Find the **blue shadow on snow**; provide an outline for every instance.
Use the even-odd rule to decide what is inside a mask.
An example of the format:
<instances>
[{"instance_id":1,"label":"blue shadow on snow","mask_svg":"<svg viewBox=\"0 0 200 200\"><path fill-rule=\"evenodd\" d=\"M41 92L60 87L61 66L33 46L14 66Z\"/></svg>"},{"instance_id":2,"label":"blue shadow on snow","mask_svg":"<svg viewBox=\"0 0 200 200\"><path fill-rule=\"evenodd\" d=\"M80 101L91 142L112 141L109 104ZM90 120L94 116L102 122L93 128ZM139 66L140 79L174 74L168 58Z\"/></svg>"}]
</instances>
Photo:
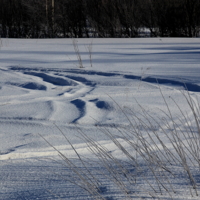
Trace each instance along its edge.
<instances>
[{"instance_id":1,"label":"blue shadow on snow","mask_svg":"<svg viewBox=\"0 0 200 200\"><path fill-rule=\"evenodd\" d=\"M85 102L80 99L78 99L71 101L72 105L73 103L79 111L80 115L71 122L71 123L75 123L81 118L85 115Z\"/></svg>"}]
</instances>

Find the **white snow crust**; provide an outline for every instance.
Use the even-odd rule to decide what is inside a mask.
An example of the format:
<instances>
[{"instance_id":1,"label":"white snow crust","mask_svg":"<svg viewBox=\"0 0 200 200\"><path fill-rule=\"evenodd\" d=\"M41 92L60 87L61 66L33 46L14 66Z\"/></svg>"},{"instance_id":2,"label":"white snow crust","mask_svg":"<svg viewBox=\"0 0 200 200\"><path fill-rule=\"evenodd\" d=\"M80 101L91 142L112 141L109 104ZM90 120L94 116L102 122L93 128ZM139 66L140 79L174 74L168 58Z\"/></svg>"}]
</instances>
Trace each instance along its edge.
<instances>
[{"instance_id":1,"label":"white snow crust","mask_svg":"<svg viewBox=\"0 0 200 200\"><path fill-rule=\"evenodd\" d=\"M63 136L59 129L65 134L80 154L91 160L97 159L88 149L86 144L80 137L80 130L97 141L110 150L111 154L122 160L126 159L119 149L102 133L101 128L107 127L111 133L116 134L116 127L130 127L129 122L121 109L125 110L130 120L132 115L130 111L139 112L138 102L147 110L157 117L162 117L160 109L167 111L160 89L166 98L173 97L182 109L190 115L192 114L181 92L186 86L193 99L198 99L200 95L200 38L138 38L136 39L77 39L84 68L79 68L71 39L1 39L0 54L0 177L0 200L64 199L77 200L93 199L82 189L68 181L72 174L69 168L65 166L54 149L44 141L43 137L68 157L73 159L77 157L70 145ZM98 164L92 164L89 168L102 182L105 189L106 200L126 199L115 186L105 180L101 175L103 168ZM180 177L174 180L174 186L180 193L173 199L199 199L196 196L192 197L186 188L184 180ZM132 196L133 199L150 198L145 189L146 185L141 179ZM169 103L174 116L179 113L178 109L169 99ZM92 41L92 68L87 47ZM169 199L161 195L160 199ZM79 165L79 160L73 160Z\"/></svg>"}]
</instances>

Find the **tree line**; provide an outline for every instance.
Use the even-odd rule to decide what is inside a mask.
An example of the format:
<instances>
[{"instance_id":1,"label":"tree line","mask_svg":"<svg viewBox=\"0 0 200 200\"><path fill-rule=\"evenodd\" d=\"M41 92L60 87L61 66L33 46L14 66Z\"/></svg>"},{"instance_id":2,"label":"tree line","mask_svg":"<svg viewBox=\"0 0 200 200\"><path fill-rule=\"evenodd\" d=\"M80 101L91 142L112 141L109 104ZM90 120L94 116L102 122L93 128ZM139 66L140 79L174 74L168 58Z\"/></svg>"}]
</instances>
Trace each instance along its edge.
<instances>
[{"instance_id":1,"label":"tree line","mask_svg":"<svg viewBox=\"0 0 200 200\"><path fill-rule=\"evenodd\" d=\"M0 0L0 37L25 38L42 38L65 37L138 37L148 30L148 36L155 37L195 37L200 35L200 0Z\"/></svg>"}]
</instances>

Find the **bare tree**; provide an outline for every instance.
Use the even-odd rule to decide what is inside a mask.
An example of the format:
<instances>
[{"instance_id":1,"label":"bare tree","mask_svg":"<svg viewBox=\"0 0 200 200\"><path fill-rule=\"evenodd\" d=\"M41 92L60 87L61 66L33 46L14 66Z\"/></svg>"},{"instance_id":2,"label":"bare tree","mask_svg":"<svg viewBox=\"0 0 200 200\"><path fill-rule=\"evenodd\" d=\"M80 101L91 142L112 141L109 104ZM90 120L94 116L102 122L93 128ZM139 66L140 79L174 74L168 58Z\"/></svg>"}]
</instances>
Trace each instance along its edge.
<instances>
[{"instance_id":1,"label":"bare tree","mask_svg":"<svg viewBox=\"0 0 200 200\"><path fill-rule=\"evenodd\" d=\"M193 37L198 36L200 29L200 0L161 0L163 1L154 0L71 0L0 0L0 31L1 37L86 37L138 37L140 28L148 28L151 32L151 36L169 36L178 37L182 36Z\"/></svg>"}]
</instances>

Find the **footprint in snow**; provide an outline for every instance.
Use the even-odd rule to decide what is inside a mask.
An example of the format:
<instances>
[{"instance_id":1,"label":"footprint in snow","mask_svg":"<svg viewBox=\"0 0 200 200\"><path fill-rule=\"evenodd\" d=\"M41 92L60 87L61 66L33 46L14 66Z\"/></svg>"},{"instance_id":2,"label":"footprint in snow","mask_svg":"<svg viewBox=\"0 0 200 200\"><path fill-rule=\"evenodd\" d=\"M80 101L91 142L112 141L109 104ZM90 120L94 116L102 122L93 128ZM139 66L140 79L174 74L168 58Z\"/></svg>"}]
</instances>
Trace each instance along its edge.
<instances>
[{"instance_id":1,"label":"footprint in snow","mask_svg":"<svg viewBox=\"0 0 200 200\"><path fill-rule=\"evenodd\" d=\"M71 101L72 105L73 103L79 111L79 116L70 123L75 123L81 118L85 115L85 104L86 104L83 100L79 99L78 99Z\"/></svg>"},{"instance_id":2,"label":"footprint in snow","mask_svg":"<svg viewBox=\"0 0 200 200\"><path fill-rule=\"evenodd\" d=\"M101 101L97 99L92 99L94 100L90 100L90 102L94 102L97 108L107 110L111 110L112 107L110 106L108 102L104 101Z\"/></svg>"}]
</instances>

